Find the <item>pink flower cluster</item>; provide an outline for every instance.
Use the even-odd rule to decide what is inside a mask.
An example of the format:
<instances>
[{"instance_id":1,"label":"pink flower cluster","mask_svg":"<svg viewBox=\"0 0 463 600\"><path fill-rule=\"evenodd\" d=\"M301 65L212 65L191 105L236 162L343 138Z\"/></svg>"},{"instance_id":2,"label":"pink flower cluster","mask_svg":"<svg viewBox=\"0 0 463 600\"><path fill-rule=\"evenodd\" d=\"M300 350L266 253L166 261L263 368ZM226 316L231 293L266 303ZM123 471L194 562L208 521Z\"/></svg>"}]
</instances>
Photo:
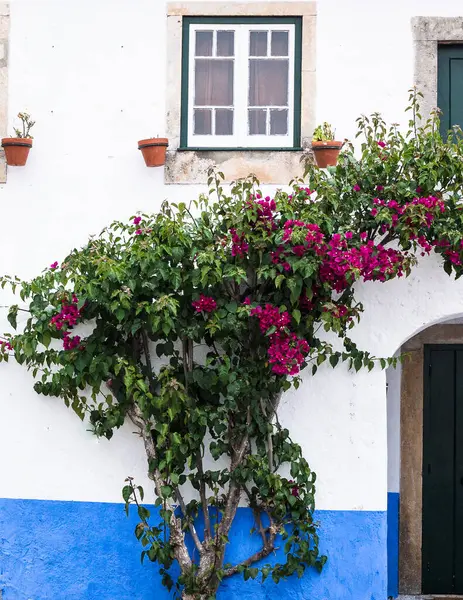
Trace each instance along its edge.
<instances>
[{"instance_id":1,"label":"pink flower cluster","mask_svg":"<svg viewBox=\"0 0 463 600\"><path fill-rule=\"evenodd\" d=\"M81 316L81 311L77 306L78 298L73 294L71 303L63 303L61 311L51 319L50 324L55 326L58 331L63 331L63 346L64 350L71 350L79 347L83 349L80 345L81 339L79 335L71 336L70 331L78 322Z\"/></svg>"},{"instance_id":2,"label":"pink flower cluster","mask_svg":"<svg viewBox=\"0 0 463 600\"><path fill-rule=\"evenodd\" d=\"M290 242L294 232L298 229L306 229L305 233L304 244L293 245L289 250L283 246L279 246L276 251L271 253L272 264L282 264L284 271L290 271L291 267L285 258L291 254L301 257L310 249L314 249L317 255L322 255L324 251L324 236L318 225L310 223L306 223L300 220L288 220L284 225L283 238L283 242L287 243Z\"/></svg>"},{"instance_id":3,"label":"pink flower cluster","mask_svg":"<svg viewBox=\"0 0 463 600\"><path fill-rule=\"evenodd\" d=\"M381 245L376 245L371 240L358 248L348 248L346 241L341 239L340 234L334 234L330 243L330 247L320 268L320 277L322 281L329 282L337 292L341 292L359 275L366 281L375 280L384 282L392 275L402 276L405 255L398 251Z\"/></svg>"},{"instance_id":4,"label":"pink flower cluster","mask_svg":"<svg viewBox=\"0 0 463 600\"><path fill-rule=\"evenodd\" d=\"M291 489L291 494L296 497L300 496L299 495L299 488L297 484L292 480L289 480L288 483L289 484L292 486Z\"/></svg>"},{"instance_id":5,"label":"pink flower cluster","mask_svg":"<svg viewBox=\"0 0 463 600\"><path fill-rule=\"evenodd\" d=\"M205 312L210 313L217 309L217 305L216 301L212 298L201 294L199 300L192 302L192 305L197 313Z\"/></svg>"},{"instance_id":6,"label":"pink flower cluster","mask_svg":"<svg viewBox=\"0 0 463 600\"><path fill-rule=\"evenodd\" d=\"M389 208L392 212L391 218L392 220L392 226L395 227L399 221L399 217L405 214L408 209L413 206L421 206L426 209L425 216L426 224L428 228L431 226L435 218L437 211L444 212L445 208L444 202L436 197L432 196L427 197L415 198L412 201L400 206L396 200L390 200L388 201L376 198L373 201L376 207L371 210L371 216L376 216L378 213L376 206ZM414 223L412 218L410 216L407 220L407 224L413 226L420 226L421 222Z\"/></svg>"},{"instance_id":7,"label":"pink flower cluster","mask_svg":"<svg viewBox=\"0 0 463 600\"><path fill-rule=\"evenodd\" d=\"M272 327L276 327L278 330L288 326L291 320L289 313L285 311L281 313L278 308L270 304L266 304L264 308L257 306L251 310L251 316L256 316L259 320L261 332L265 333Z\"/></svg>"},{"instance_id":8,"label":"pink flower cluster","mask_svg":"<svg viewBox=\"0 0 463 600\"><path fill-rule=\"evenodd\" d=\"M0 349L6 351L10 350L11 351L13 349L10 343L6 341L0 340Z\"/></svg>"},{"instance_id":9,"label":"pink flower cluster","mask_svg":"<svg viewBox=\"0 0 463 600\"><path fill-rule=\"evenodd\" d=\"M275 229L276 225L274 221L274 213L276 210L276 205L275 201L268 196L263 199L259 193L255 197L252 195L250 196L249 203L250 207L255 207L257 210L257 221L264 225L266 229Z\"/></svg>"},{"instance_id":10,"label":"pink flower cluster","mask_svg":"<svg viewBox=\"0 0 463 600\"><path fill-rule=\"evenodd\" d=\"M287 327L292 319L287 311L281 312L278 308L270 304L266 304L264 308L258 306L252 309L250 315L258 318L260 328L262 333L266 333L275 326L276 330L270 337L270 344L268 350L269 363L272 365L272 371L278 375L296 375L300 370L300 365L303 363L305 355L309 352L310 348L306 341L298 338L296 334L287 331Z\"/></svg>"},{"instance_id":11,"label":"pink flower cluster","mask_svg":"<svg viewBox=\"0 0 463 600\"><path fill-rule=\"evenodd\" d=\"M232 241L232 256L237 256L241 257L247 254L249 248L249 244L245 240L244 234L238 235L235 228L230 229Z\"/></svg>"},{"instance_id":12,"label":"pink flower cluster","mask_svg":"<svg viewBox=\"0 0 463 600\"><path fill-rule=\"evenodd\" d=\"M456 251L452 250L447 250L444 254L446 255L452 264L460 266L462 263L460 258L460 254Z\"/></svg>"},{"instance_id":13,"label":"pink flower cluster","mask_svg":"<svg viewBox=\"0 0 463 600\"><path fill-rule=\"evenodd\" d=\"M271 253L272 264L281 264L286 272L291 270L291 266L286 260L287 252L286 254L285 249L283 246L279 246L276 251L272 252ZM300 253L299 256L303 256ZM304 251L305 253L305 246Z\"/></svg>"},{"instance_id":14,"label":"pink flower cluster","mask_svg":"<svg viewBox=\"0 0 463 600\"><path fill-rule=\"evenodd\" d=\"M305 357L310 349L306 340L299 339L295 333L284 334L280 333L271 336L271 342L268 349L269 363L272 364L272 371L278 375L296 375L300 370L300 366L303 362Z\"/></svg>"},{"instance_id":15,"label":"pink flower cluster","mask_svg":"<svg viewBox=\"0 0 463 600\"><path fill-rule=\"evenodd\" d=\"M289 241L293 234L294 228L304 228L308 231L305 237L305 240L309 247L313 247L319 245L323 242L324 238L323 234L320 229L318 225L310 223L305 223L299 220L289 220L284 224L283 241L285 242Z\"/></svg>"},{"instance_id":16,"label":"pink flower cluster","mask_svg":"<svg viewBox=\"0 0 463 600\"><path fill-rule=\"evenodd\" d=\"M411 235L410 238L416 240L417 242L423 249L422 255L429 254L433 247L439 248L443 248L443 255L446 256L451 263L457 266L461 266L463 263L461 259L461 252L463 249L463 239L459 245L459 250L452 250L449 240L445 239L430 242L423 236L418 236Z\"/></svg>"},{"instance_id":17,"label":"pink flower cluster","mask_svg":"<svg viewBox=\"0 0 463 600\"><path fill-rule=\"evenodd\" d=\"M339 319L348 315L349 311L347 307L344 305L339 305L333 310L332 314L334 317Z\"/></svg>"},{"instance_id":18,"label":"pink flower cluster","mask_svg":"<svg viewBox=\"0 0 463 600\"><path fill-rule=\"evenodd\" d=\"M65 331L63 335L63 346L64 350L71 350L77 348L80 344L81 340L80 336L76 335L77 336L70 336L69 332ZM81 350L84 347L80 347Z\"/></svg>"}]
</instances>

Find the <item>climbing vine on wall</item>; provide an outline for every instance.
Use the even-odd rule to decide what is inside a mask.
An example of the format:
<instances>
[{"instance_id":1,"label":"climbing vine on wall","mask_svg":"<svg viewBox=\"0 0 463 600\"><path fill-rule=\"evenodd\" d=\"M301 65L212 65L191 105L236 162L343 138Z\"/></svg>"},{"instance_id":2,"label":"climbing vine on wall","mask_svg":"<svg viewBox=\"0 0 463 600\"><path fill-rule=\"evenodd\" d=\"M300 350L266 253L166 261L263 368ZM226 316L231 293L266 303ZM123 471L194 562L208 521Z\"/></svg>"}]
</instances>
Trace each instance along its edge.
<instances>
[{"instance_id":1,"label":"climbing vine on wall","mask_svg":"<svg viewBox=\"0 0 463 600\"><path fill-rule=\"evenodd\" d=\"M144 505L144 490L129 477L122 491L126 509L138 510L139 520L135 533L142 545L142 557L158 563L164 584L184 598L213 599L223 580L232 576L278 580L323 567L327 557L320 555L315 512L315 476L296 442L277 417L281 394L300 383L303 369L312 377L325 360L334 368L342 362L352 369L383 367L395 360L373 357L349 337L364 309L355 297L355 288L366 280L385 286L390 278L407 276L421 255L438 252L446 272L460 275L463 261L461 197L463 178L463 146L457 130L445 141L440 138L437 114L422 124L419 113L419 93L411 91L409 131L387 126L378 114L359 119L360 155L347 142L337 167L322 171L308 163L305 179L292 182L290 190L265 197L253 176L225 188L222 173L209 173L209 193L190 205L164 203L157 215L139 214L127 222L114 222L82 248L74 251L28 283L7 275L0 281L18 293L23 305L10 307L8 320L17 333L5 333L0 342L0 359L12 357L34 373L36 393L62 398L80 418L89 420L96 435L108 438L128 420L142 436L155 491L157 511ZM260 548L234 565L226 562L225 552L239 503L245 501L254 512L254 535L260 540ZM275 547L283 548L283 561L274 561ZM171 568L177 562L180 575L173 577Z\"/></svg>"}]
</instances>

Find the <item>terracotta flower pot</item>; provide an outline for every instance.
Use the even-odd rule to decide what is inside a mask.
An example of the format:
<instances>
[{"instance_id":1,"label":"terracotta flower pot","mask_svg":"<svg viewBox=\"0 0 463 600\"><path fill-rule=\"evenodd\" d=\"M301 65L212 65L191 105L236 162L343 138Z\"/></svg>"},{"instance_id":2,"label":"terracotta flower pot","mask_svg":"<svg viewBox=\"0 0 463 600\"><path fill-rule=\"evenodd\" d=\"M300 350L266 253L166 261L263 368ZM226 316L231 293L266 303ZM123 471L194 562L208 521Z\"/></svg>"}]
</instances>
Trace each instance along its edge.
<instances>
[{"instance_id":1,"label":"terracotta flower pot","mask_svg":"<svg viewBox=\"0 0 463 600\"><path fill-rule=\"evenodd\" d=\"M32 138L2 138L2 146L4 149L7 165L11 166L24 166L26 163L30 149L32 146Z\"/></svg>"},{"instance_id":2,"label":"terracotta flower pot","mask_svg":"<svg viewBox=\"0 0 463 600\"><path fill-rule=\"evenodd\" d=\"M168 147L168 138L151 138L138 141L138 147L142 153L147 167L154 167L161 166L165 164L167 145Z\"/></svg>"},{"instance_id":3,"label":"terracotta flower pot","mask_svg":"<svg viewBox=\"0 0 463 600\"><path fill-rule=\"evenodd\" d=\"M336 165L340 151L344 143L339 141L329 140L331 141L312 141L312 150L318 167L323 168Z\"/></svg>"}]
</instances>

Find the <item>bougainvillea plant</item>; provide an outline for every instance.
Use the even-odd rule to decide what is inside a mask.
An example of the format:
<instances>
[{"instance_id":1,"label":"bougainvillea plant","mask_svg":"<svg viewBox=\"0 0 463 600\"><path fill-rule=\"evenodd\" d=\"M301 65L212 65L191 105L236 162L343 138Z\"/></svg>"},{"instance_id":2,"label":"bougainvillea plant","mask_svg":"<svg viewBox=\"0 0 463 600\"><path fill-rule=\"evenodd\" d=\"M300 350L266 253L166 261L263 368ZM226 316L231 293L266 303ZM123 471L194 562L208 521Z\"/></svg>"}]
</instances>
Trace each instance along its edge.
<instances>
[{"instance_id":1,"label":"bougainvillea plant","mask_svg":"<svg viewBox=\"0 0 463 600\"><path fill-rule=\"evenodd\" d=\"M385 286L390 279L408 275L421 254L440 253L446 272L461 275L463 256L461 198L463 178L463 146L455 136L442 141L436 115L420 126L417 92L412 92L410 130L405 134L396 126L387 128L378 114L358 119L362 155L358 159L348 143L337 166L323 172L309 163L305 179L271 197L263 195L252 177L224 189L221 173L209 175L210 194L191 204L164 204L158 214L133 216L129 223L115 222L87 244L28 283L11 276L1 279L19 293L23 306L11 306L8 319L18 333L3 335L0 355L5 361L11 356L34 373L36 393L62 398L82 419L88 419L96 435L108 438L128 420L142 436L157 499L155 511L143 504L144 490L129 477L122 492L127 511L135 507L140 518L135 532L142 545L142 556L158 564L164 585L185 599L213 599L223 580L232 576L278 580L324 566L314 519L315 477L297 444L277 419L281 394L300 383L304 368L311 377L325 360L335 367L344 360L352 369L383 367L395 361L374 357L356 346L349 334L364 310L355 297L355 288L366 280ZM245 501L253 511L259 550L229 565L224 556L239 503ZM323 331L332 333L338 344L326 341ZM283 560L276 562L273 554L278 546ZM28 317L17 324L18 311Z\"/></svg>"}]
</instances>

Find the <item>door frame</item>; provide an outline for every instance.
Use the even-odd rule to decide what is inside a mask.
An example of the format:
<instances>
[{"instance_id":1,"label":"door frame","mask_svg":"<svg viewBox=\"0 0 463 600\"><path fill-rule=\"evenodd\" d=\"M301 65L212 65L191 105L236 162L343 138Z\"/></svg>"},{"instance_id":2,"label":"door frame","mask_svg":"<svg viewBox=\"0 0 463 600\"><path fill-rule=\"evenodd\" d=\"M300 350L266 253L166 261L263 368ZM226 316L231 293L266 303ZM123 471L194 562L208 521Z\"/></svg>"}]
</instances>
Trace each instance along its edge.
<instances>
[{"instance_id":1,"label":"door frame","mask_svg":"<svg viewBox=\"0 0 463 600\"><path fill-rule=\"evenodd\" d=\"M407 354L402 366L400 420L400 442L401 448L400 471L399 545L399 594L420 595L422 591L422 503L423 485L422 481L423 463L423 425L425 345L452 345L463 345L463 325L444 324L431 326L413 337L403 345L401 351Z\"/></svg>"}]
</instances>

